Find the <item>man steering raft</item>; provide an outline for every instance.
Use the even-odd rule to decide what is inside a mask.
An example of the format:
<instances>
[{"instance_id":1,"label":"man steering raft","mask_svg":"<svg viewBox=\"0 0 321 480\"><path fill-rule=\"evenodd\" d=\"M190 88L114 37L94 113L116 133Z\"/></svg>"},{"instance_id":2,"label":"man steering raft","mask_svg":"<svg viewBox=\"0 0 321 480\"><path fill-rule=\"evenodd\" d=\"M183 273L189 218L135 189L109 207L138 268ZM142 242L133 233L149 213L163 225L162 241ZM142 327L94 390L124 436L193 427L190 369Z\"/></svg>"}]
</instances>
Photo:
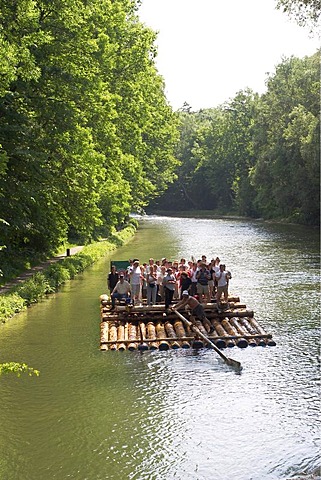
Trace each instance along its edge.
<instances>
[{"instance_id":1,"label":"man steering raft","mask_svg":"<svg viewBox=\"0 0 321 480\"><path fill-rule=\"evenodd\" d=\"M210 335L215 330L210 321L206 318L203 306L199 302L195 297L189 295L189 293L186 289L182 293L182 299L176 304L175 309L177 310L184 307L188 306L190 307L192 316L193 316L202 321L205 327ZM174 306L169 309L174 310Z\"/></svg>"}]
</instances>

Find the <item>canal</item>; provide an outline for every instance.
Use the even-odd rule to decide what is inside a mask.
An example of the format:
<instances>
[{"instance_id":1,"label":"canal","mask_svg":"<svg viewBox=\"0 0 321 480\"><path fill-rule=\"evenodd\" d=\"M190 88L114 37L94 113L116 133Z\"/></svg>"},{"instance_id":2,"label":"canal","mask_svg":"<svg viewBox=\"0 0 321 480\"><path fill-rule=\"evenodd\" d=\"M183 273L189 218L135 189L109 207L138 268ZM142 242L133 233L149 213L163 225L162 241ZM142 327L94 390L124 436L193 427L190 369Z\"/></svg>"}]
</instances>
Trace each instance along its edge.
<instances>
[{"instance_id":1,"label":"canal","mask_svg":"<svg viewBox=\"0 0 321 480\"><path fill-rule=\"evenodd\" d=\"M106 292L106 276L109 269L110 257L102 260L50 297L0 326L0 361L26 362L41 372L40 377L1 376L0 381L0 480L101 480L105 479L188 480L272 480L302 478L315 472L320 464L320 380L318 351L320 339L320 254L319 231L304 227L224 219L176 218L150 216L142 219L137 233L130 243L114 252L110 258L121 260L136 256L143 262L150 257L175 259L218 255L232 273L230 291L240 296L242 302L255 311L255 317L277 343L276 347L232 348L224 353L242 363L243 371L238 375L223 363L214 350L174 350L166 352L99 352L99 295Z\"/></svg>"}]
</instances>

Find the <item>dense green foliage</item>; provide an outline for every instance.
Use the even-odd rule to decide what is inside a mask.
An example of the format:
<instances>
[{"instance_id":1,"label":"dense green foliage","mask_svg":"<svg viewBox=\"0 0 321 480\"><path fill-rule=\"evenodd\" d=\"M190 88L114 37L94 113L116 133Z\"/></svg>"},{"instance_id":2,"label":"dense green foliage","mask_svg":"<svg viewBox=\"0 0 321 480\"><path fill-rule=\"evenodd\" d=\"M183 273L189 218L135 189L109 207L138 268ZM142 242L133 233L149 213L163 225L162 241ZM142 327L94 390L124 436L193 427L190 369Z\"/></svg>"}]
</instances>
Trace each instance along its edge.
<instances>
[{"instance_id":1,"label":"dense green foliage","mask_svg":"<svg viewBox=\"0 0 321 480\"><path fill-rule=\"evenodd\" d=\"M285 60L268 80L267 93L261 97L249 90L239 92L235 98L220 107L193 113L188 107L175 114L168 104L164 92L164 83L155 66L155 33L140 22L137 13L140 0L18 0L11 2L0 0L0 264L6 278L14 276L21 268L21 259L43 259L73 239L84 244L108 235L125 224L131 212L139 212L170 187L157 204L162 207L213 209L255 216L291 218L299 222L316 223L319 213L319 54L310 58Z\"/></svg>"},{"instance_id":2,"label":"dense green foliage","mask_svg":"<svg viewBox=\"0 0 321 480\"><path fill-rule=\"evenodd\" d=\"M287 219L298 223L318 224L320 216L320 120L319 116L320 100L320 52L310 57L284 59L267 81L267 92L261 96L249 90L239 92L232 100L217 108L192 112L186 105L180 113L181 123L181 135L176 156L182 161L177 173L178 179L159 200L150 207L164 210L182 209L203 209L256 217Z\"/></svg>"},{"instance_id":3,"label":"dense green foliage","mask_svg":"<svg viewBox=\"0 0 321 480\"><path fill-rule=\"evenodd\" d=\"M73 256L67 257L57 263L52 264L41 272L37 272L29 279L15 287L8 294L0 295L0 321L5 322L15 314L26 308L32 304L37 302L46 295L57 291L61 285L79 273L109 252L117 248L125 243L134 235L138 223L132 218L130 224L121 231L110 235L108 240L103 241L86 246L83 250Z\"/></svg>"},{"instance_id":4,"label":"dense green foliage","mask_svg":"<svg viewBox=\"0 0 321 480\"><path fill-rule=\"evenodd\" d=\"M86 243L100 236L108 236L114 227L122 227L130 212L138 211L171 181L176 162L173 156L173 146L177 138L177 118L165 99L163 81L155 67L155 33L139 22L137 15L137 2L132 0L18 0L12 2L0 0L0 218L6 221L0 223L1 244L7 246L0 254L13 257L23 250L25 256L30 252L52 253L69 238L77 238Z\"/></svg>"}]
</instances>

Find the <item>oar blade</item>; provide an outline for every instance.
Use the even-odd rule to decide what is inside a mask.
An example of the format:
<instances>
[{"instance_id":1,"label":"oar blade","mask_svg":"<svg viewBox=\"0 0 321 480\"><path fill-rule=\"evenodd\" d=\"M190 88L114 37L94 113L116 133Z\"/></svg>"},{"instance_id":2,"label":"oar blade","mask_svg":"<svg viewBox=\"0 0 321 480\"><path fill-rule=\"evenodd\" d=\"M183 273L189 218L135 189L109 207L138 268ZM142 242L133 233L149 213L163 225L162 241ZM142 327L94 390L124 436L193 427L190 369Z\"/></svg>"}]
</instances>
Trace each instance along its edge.
<instances>
[{"instance_id":1,"label":"oar blade","mask_svg":"<svg viewBox=\"0 0 321 480\"><path fill-rule=\"evenodd\" d=\"M226 363L230 366L234 368L239 371L243 370L242 369L242 367L241 363L231 358L227 357L227 361Z\"/></svg>"}]
</instances>

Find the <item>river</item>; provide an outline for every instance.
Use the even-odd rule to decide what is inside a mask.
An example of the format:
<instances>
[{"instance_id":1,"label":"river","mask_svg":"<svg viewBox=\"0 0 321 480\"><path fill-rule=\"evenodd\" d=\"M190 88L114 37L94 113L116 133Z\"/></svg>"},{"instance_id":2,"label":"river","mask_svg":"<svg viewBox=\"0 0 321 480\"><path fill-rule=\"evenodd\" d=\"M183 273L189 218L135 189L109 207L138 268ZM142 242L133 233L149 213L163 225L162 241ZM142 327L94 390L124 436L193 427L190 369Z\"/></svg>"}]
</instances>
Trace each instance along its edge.
<instances>
[{"instance_id":1,"label":"river","mask_svg":"<svg viewBox=\"0 0 321 480\"><path fill-rule=\"evenodd\" d=\"M215 351L174 350L165 352L100 352L99 347L99 295L105 291L110 258L103 259L53 295L0 326L0 361L26 362L41 372L40 377L16 377L9 375L0 377L0 480L99 480L106 479L187 480L272 480L302 478L316 471L320 463L320 379L318 351L320 340L320 248L318 231L304 227L225 219L177 218L150 216L142 219L136 235L132 241L112 254L112 259L125 260L134 256L145 262L149 257L177 259L205 254L209 258L218 255L232 273L230 291L240 296L242 302L255 311L255 318L276 340L276 347L232 348L224 353L242 363L243 369L239 375L223 363Z\"/></svg>"}]
</instances>

